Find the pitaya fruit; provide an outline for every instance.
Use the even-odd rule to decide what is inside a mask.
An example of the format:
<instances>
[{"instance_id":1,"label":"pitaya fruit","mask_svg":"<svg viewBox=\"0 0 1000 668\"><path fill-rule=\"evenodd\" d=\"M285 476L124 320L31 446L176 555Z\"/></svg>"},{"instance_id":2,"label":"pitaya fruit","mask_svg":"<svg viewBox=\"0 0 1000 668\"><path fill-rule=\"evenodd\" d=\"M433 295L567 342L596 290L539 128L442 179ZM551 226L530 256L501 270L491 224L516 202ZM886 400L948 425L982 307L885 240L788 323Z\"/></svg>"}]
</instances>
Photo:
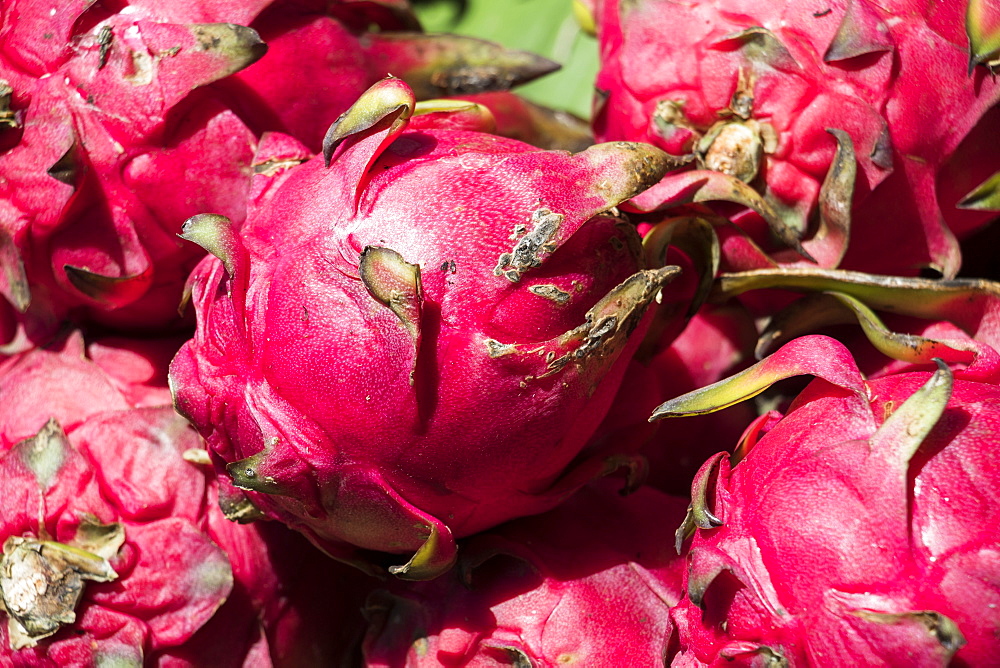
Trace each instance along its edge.
<instances>
[{"instance_id":1,"label":"pitaya fruit","mask_svg":"<svg viewBox=\"0 0 1000 668\"><path fill-rule=\"evenodd\" d=\"M679 666L759 665L761 661L784 665L973 666L994 664L995 640L1000 629L1000 472L994 452L1000 426L996 409L1000 396L998 386L966 379L940 361L936 373L908 372L865 381L845 347L825 336L798 338L742 374L663 404L653 418L705 412L755 394L773 382L803 373L818 376L795 400L784 416L765 415L752 426L732 457L722 452L705 463L692 488L692 507L677 540L694 533L689 549L685 599L672 611L677 633L669 659Z\"/></svg>"},{"instance_id":2,"label":"pitaya fruit","mask_svg":"<svg viewBox=\"0 0 1000 668\"><path fill-rule=\"evenodd\" d=\"M398 79L389 78L372 87L328 132L324 155L295 166L305 148L280 135L263 143L249 216L240 234L220 216L198 216L185 223L185 235L218 255L202 263L190 279L199 328L171 365L175 405L206 437L215 463L263 512L300 530L337 558L358 561L361 549L415 555L408 564L391 569L403 578L429 578L443 571L454 560L454 540L513 518L550 509L591 477L630 461L615 449L586 451L585 445L610 404L625 367L646 326L645 313L677 268L642 269L637 233L610 209L661 177L669 163L659 149L628 143L601 144L576 154L539 150L516 141L463 130L440 130L428 125L433 116L412 116L413 92Z\"/></svg>"},{"instance_id":3,"label":"pitaya fruit","mask_svg":"<svg viewBox=\"0 0 1000 668\"><path fill-rule=\"evenodd\" d=\"M458 566L449 574L431 582L399 582L388 590L375 590L365 609L371 625L364 643L364 665L372 667L423 666L564 666L651 666L663 661L670 630L669 609L680 600L683 562L674 552L669 527L683 518L686 500L645 487L626 497L619 495L613 480L600 480L586 487L557 508L542 515L517 520L462 542Z\"/></svg>"},{"instance_id":4,"label":"pitaya fruit","mask_svg":"<svg viewBox=\"0 0 1000 668\"><path fill-rule=\"evenodd\" d=\"M0 393L4 406L0 429L2 479L5 485L0 535L4 540L4 555L0 570L0 590L6 611L0 630L0 651L9 661L33 665L89 665L116 658L127 665L141 665L144 658L187 641L221 606L233 587L232 570L226 555L203 531L207 477L181 458L184 450L200 446L200 437L166 406L134 409L95 364L85 358L80 335L73 335L62 350L37 350L12 357L0 366Z\"/></svg>"},{"instance_id":5,"label":"pitaya fruit","mask_svg":"<svg viewBox=\"0 0 1000 668\"><path fill-rule=\"evenodd\" d=\"M308 618L317 613L313 593L326 597L324 615L342 618L344 629L361 630L360 607L367 589L339 574L338 566L283 526L238 525L225 519L218 505L219 488L210 468L195 463L205 455L201 438L167 403L166 363L179 342L101 340L86 347L76 332L59 346L17 354L0 365L0 475L5 485L0 507L0 666L91 666L116 661L121 665L200 666L295 665L298 656L322 666L348 646L327 628L316 628ZM353 622L348 601L354 601Z\"/></svg>"},{"instance_id":6,"label":"pitaya fruit","mask_svg":"<svg viewBox=\"0 0 1000 668\"><path fill-rule=\"evenodd\" d=\"M955 235L964 235L995 217L998 206L967 198L999 166L994 152L984 148L1000 130L1000 83L990 73L998 24L994 0L932 4L910 1L835 0L820 7L800 2L600 0L591 3L602 48L594 126L597 140L648 141L674 154L690 156L698 169L669 177L635 203L645 210L693 201L730 200L755 208L781 240L800 252L780 251L754 211L720 208L781 262L796 264L807 258L825 266L910 276L927 267L953 278L961 263Z\"/></svg>"},{"instance_id":7,"label":"pitaya fruit","mask_svg":"<svg viewBox=\"0 0 1000 668\"><path fill-rule=\"evenodd\" d=\"M476 39L423 34L404 2L306 2L275 0L235 3L224 0L193 3L79 1L50 14L51 5L33 0L7 0L0 18L0 205L0 292L22 313L32 305L27 337L38 342L65 318L153 332L173 323L185 278L204 252L176 238L184 219L206 210L225 215L238 224L243 218L258 135L273 129L295 134L318 151L324 129L370 85L392 71L410 79L425 96L506 88L557 68L553 62ZM271 43L267 58L244 72L268 50L248 23L261 28Z\"/></svg>"}]
</instances>

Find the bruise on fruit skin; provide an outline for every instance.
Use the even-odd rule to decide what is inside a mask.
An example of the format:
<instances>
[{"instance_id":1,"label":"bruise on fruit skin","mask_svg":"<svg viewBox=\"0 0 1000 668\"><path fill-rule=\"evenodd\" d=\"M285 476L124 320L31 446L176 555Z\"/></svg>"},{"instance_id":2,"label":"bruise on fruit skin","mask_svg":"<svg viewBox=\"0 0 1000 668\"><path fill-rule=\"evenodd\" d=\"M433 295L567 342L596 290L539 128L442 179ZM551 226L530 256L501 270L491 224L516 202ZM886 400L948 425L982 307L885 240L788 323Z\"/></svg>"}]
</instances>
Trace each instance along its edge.
<instances>
[{"instance_id":1,"label":"bruise on fruit skin","mask_svg":"<svg viewBox=\"0 0 1000 668\"><path fill-rule=\"evenodd\" d=\"M514 283L518 282L523 274L530 269L541 265L543 260L542 255L553 252L556 247L553 240L565 217L561 214L555 213L546 208L539 208L532 212L529 222L532 226L530 230L523 224L517 224L511 236L516 242L511 252L501 254L493 271L496 276L503 276Z\"/></svg>"},{"instance_id":2,"label":"bruise on fruit skin","mask_svg":"<svg viewBox=\"0 0 1000 668\"><path fill-rule=\"evenodd\" d=\"M149 53L142 51L131 51L132 72L123 74L122 78L135 86L145 86L151 84L155 75L155 62L153 58Z\"/></svg>"},{"instance_id":3,"label":"bruise on fruit skin","mask_svg":"<svg viewBox=\"0 0 1000 668\"><path fill-rule=\"evenodd\" d=\"M554 302L557 304L562 305L568 302L571 295L552 284L531 285L528 289L531 293Z\"/></svg>"},{"instance_id":4,"label":"bruise on fruit skin","mask_svg":"<svg viewBox=\"0 0 1000 668\"><path fill-rule=\"evenodd\" d=\"M81 523L72 545L26 537L11 536L5 541L0 566L0 601L7 614L10 646L15 650L36 645L38 640L53 635L65 624L72 624L76 618L75 610L84 591L85 581L108 582L117 579L118 575L109 563L124 542L124 527L117 523L103 525L89 515Z\"/></svg>"}]
</instances>

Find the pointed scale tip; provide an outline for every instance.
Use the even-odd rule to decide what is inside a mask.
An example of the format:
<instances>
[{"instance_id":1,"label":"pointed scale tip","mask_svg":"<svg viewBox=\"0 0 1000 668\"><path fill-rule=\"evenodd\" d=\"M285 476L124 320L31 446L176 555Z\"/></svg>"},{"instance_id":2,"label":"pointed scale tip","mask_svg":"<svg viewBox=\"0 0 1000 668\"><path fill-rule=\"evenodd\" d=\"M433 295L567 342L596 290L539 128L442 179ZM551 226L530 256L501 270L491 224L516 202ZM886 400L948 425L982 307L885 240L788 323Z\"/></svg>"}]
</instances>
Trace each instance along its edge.
<instances>
[{"instance_id":1,"label":"pointed scale tip","mask_svg":"<svg viewBox=\"0 0 1000 668\"><path fill-rule=\"evenodd\" d=\"M951 397L954 385L954 376L948 366L939 358L934 358L937 369L923 385L900 405L883 423L871 438L873 452L880 452L890 460L901 464L903 471L910 459L941 418Z\"/></svg>"},{"instance_id":2,"label":"pointed scale tip","mask_svg":"<svg viewBox=\"0 0 1000 668\"><path fill-rule=\"evenodd\" d=\"M230 220L226 217L218 214L200 214L190 218L184 222L179 237L197 244L220 260L231 277L237 272L239 251L242 247L242 243L239 239Z\"/></svg>"},{"instance_id":3,"label":"pointed scale tip","mask_svg":"<svg viewBox=\"0 0 1000 668\"><path fill-rule=\"evenodd\" d=\"M376 68L394 73L406 81L420 99L507 90L558 70L561 66L554 61L534 53L508 49L498 43L471 37L451 34L385 33L368 35L370 46L367 53Z\"/></svg>"},{"instance_id":4,"label":"pointed scale tip","mask_svg":"<svg viewBox=\"0 0 1000 668\"><path fill-rule=\"evenodd\" d=\"M991 0L969 0L966 15L966 31L969 41L969 55L968 74L971 75L976 66L980 64L985 65L990 71L995 73L1000 67L1000 6Z\"/></svg>"},{"instance_id":5,"label":"pointed scale tip","mask_svg":"<svg viewBox=\"0 0 1000 668\"><path fill-rule=\"evenodd\" d=\"M396 132L401 131L415 109L415 98L413 90L401 79L389 76L376 83L363 93L359 99L330 126L323 141L323 153L326 165L330 165L334 152L343 140L350 136L365 132L385 122L390 122Z\"/></svg>"},{"instance_id":6,"label":"pointed scale tip","mask_svg":"<svg viewBox=\"0 0 1000 668\"><path fill-rule=\"evenodd\" d=\"M643 192L660 181L668 172L686 163L687 159L679 159L650 144L634 142L617 141L596 144L575 155L589 162L600 177L593 188L605 199L609 207L615 206Z\"/></svg>"}]
</instances>

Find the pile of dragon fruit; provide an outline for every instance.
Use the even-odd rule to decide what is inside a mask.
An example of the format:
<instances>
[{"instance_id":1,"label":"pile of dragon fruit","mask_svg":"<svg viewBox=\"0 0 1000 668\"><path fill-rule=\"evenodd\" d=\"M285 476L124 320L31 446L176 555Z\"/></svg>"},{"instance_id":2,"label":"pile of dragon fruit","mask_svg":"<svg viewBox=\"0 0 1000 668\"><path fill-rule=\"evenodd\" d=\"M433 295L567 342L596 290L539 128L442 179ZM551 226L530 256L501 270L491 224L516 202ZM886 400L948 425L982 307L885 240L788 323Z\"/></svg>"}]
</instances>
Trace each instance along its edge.
<instances>
[{"instance_id":1,"label":"pile of dragon fruit","mask_svg":"<svg viewBox=\"0 0 1000 668\"><path fill-rule=\"evenodd\" d=\"M975 667L1000 665L1000 281L1000 146L1000 0L564 0L579 32L599 50L599 72L577 86L594 96L589 119L524 98L517 86L552 75L560 62L475 36L426 31L409 0L0 0L0 667L655 666Z\"/></svg>"}]
</instances>

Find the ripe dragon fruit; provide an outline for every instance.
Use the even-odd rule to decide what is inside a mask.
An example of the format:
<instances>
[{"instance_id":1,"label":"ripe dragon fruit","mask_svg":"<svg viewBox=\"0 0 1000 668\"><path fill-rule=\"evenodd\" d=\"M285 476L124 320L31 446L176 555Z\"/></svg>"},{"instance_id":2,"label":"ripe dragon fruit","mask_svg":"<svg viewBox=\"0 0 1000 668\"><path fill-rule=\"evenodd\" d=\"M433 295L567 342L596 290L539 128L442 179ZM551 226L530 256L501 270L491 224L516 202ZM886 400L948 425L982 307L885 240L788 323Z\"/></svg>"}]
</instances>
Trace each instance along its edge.
<instances>
[{"instance_id":1,"label":"ripe dragon fruit","mask_svg":"<svg viewBox=\"0 0 1000 668\"><path fill-rule=\"evenodd\" d=\"M589 479L632 460L615 449L585 450L587 441L608 408L626 365L648 322L643 316L677 268L643 269L636 231L610 209L659 179L669 164L665 154L652 147L625 143L601 144L576 154L539 150L516 141L469 131L434 129L435 114L412 116L413 92L393 77L372 87L329 131L323 155L299 164L305 148L280 135L262 143L257 163L272 166L256 176L247 223L239 234L221 216L199 215L185 224L185 236L213 251L190 279L199 328L170 366L176 408L203 432L216 465L266 514L290 524L337 558L359 562L367 556L355 548L415 556L391 571L412 580L436 576L454 561L455 538L552 507Z\"/></svg>"},{"instance_id":2,"label":"ripe dragon fruit","mask_svg":"<svg viewBox=\"0 0 1000 668\"><path fill-rule=\"evenodd\" d=\"M648 141L676 155L689 155L698 168L666 179L635 202L639 209L650 210L694 201L731 200L756 210L718 208L782 263L800 264L809 258L824 267L843 267L886 274L913 275L926 267L953 278L961 262L955 235L964 236L996 216L997 204L975 188L997 170L996 153L985 148L1000 129L1000 84L989 70L995 65L996 8L991 0L975 0L960 2L838 0L819 7L796 1L748 3L742 0L591 2L602 48L594 126L597 140ZM800 252L781 251L761 217L781 241Z\"/></svg>"},{"instance_id":3,"label":"ripe dragon fruit","mask_svg":"<svg viewBox=\"0 0 1000 668\"><path fill-rule=\"evenodd\" d=\"M706 462L692 487L692 507L677 540L694 533L687 556L686 598L671 612L677 632L669 659L679 666L758 665L762 660L781 665L839 665L898 666L989 665L994 662L995 639L1000 630L1000 497L1000 472L993 452L1000 428L996 413L1000 392L995 384L969 380L940 361L936 372L907 372L865 381L845 347L825 336L799 337L742 374L663 404L653 417L699 414L753 395L775 381L804 373L818 376L795 400L784 416L765 415L754 424L733 457L723 452Z\"/></svg>"},{"instance_id":4,"label":"ripe dragon fruit","mask_svg":"<svg viewBox=\"0 0 1000 668\"><path fill-rule=\"evenodd\" d=\"M306 2L275 0L235 3L226 0L192 3L76 1L52 14L50 4L32 0L7 0L0 15L0 194L0 292L22 313L32 305L28 337L39 342L64 318L152 332L176 322L182 284L204 252L176 238L184 219L208 210L242 222L258 137L267 130L292 132L318 150L324 129L370 85L392 71L411 80L424 96L505 88L552 70L556 63L476 39L422 34L405 2ZM271 44L267 49L256 32L245 24L261 27Z\"/></svg>"},{"instance_id":5,"label":"ripe dragon fruit","mask_svg":"<svg viewBox=\"0 0 1000 668\"><path fill-rule=\"evenodd\" d=\"M683 518L686 501L645 487L623 498L612 479L590 484L557 508L543 515L517 520L462 542L458 566L450 574L428 583L399 582L391 589L372 592L365 610L371 624L364 643L364 665L371 667L516 665L521 666L651 666L663 661L670 628L669 609L680 600L683 561L674 554L671 536L663 528Z\"/></svg>"},{"instance_id":6,"label":"ripe dragon fruit","mask_svg":"<svg viewBox=\"0 0 1000 668\"><path fill-rule=\"evenodd\" d=\"M36 350L13 357L0 366L0 395L5 406L0 429L2 479L6 482L0 531L5 553L0 568L0 590L6 613L0 632L0 651L6 660L41 665L91 665L116 658L126 665L141 665L143 658L185 642L217 611L234 586L227 555L202 531L206 477L181 458L182 450L199 446L199 437L168 407L133 408L94 362L84 359L82 341L75 334L61 351ZM76 632L58 633L64 625L72 625Z\"/></svg>"},{"instance_id":7,"label":"ripe dragon fruit","mask_svg":"<svg viewBox=\"0 0 1000 668\"><path fill-rule=\"evenodd\" d=\"M204 452L200 436L170 407L165 365L178 343L105 339L85 347L78 332L57 347L20 353L0 364L0 476L5 484L0 510L0 666L46 666L141 665L182 666L305 665L295 660L306 657L318 666L343 653L347 644L326 628L315 628L308 619L318 609L312 592L324 596L324 615L360 632L360 607L366 591L353 584L301 537L282 526L239 525L226 520L218 506L219 489L210 469L191 462L192 453ZM341 596L356 603L352 628L349 609L330 604Z\"/></svg>"}]
</instances>

